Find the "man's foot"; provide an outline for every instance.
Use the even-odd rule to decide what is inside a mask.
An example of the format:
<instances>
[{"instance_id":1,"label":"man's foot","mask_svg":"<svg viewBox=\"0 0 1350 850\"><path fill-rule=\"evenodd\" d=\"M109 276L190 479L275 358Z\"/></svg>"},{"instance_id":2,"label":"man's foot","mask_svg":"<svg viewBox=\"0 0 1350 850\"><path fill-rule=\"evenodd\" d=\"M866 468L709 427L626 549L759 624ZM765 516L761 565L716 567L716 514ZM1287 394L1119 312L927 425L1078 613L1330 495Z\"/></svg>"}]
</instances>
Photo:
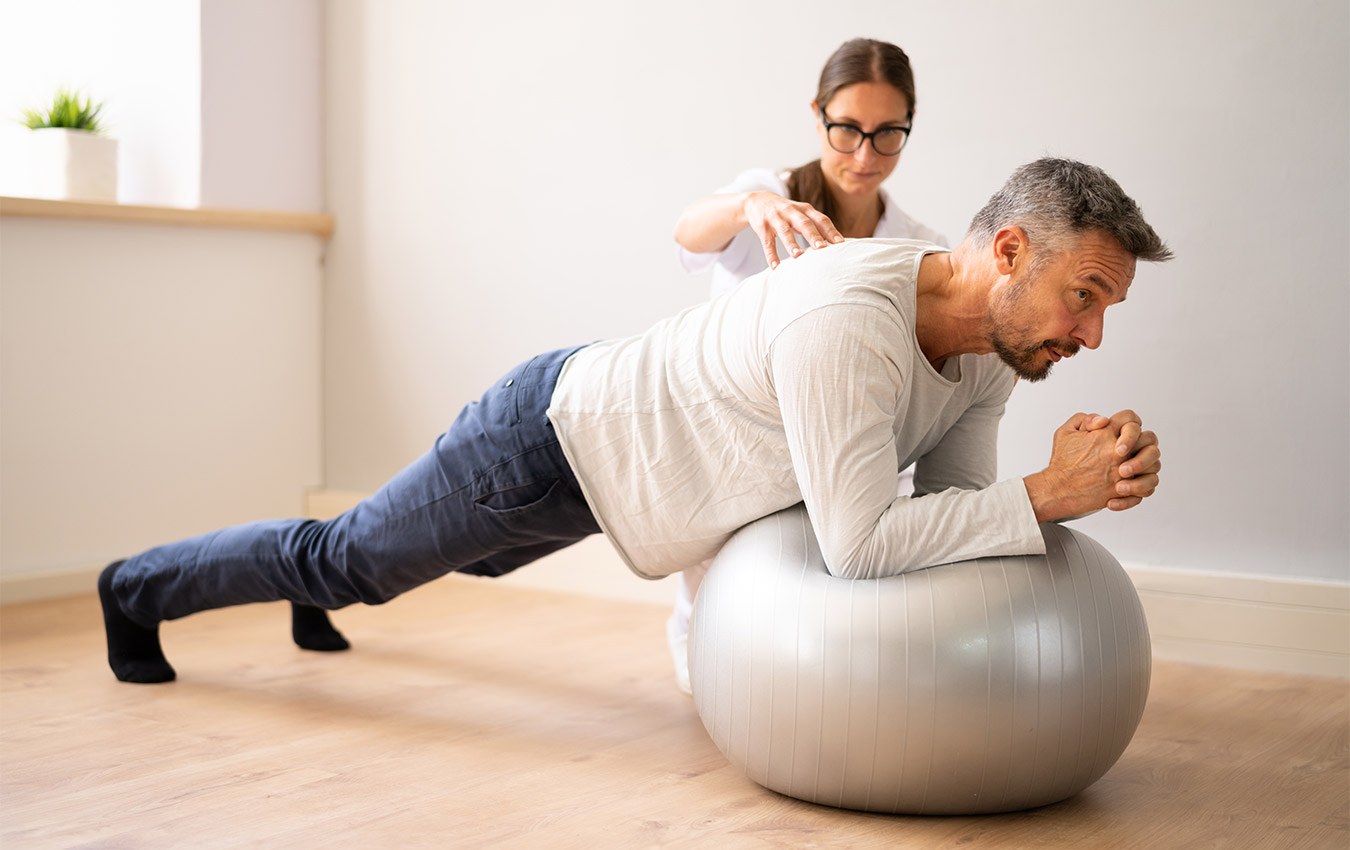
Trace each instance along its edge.
<instances>
[{"instance_id":1,"label":"man's foot","mask_svg":"<svg viewBox=\"0 0 1350 850\"><path fill-rule=\"evenodd\" d=\"M109 664L118 679L125 682L144 683L159 683L175 680L176 673L163 654L158 635L158 624L152 628L141 627L124 614L112 591L112 578L124 562L119 560L105 568L98 579L98 588L107 638Z\"/></svg>"},{"instance_id":2,"label":"man's foot","mask_svg":"<svg viewBox=\"0 0 1350 850\"><path fill-rule=\"evenodd\" d=\"M332 625L325 610L320 608L292 603L292 634L294 642L302 648L317 651L339 651L349 649L351 644Z\"/></svg>"},{"instance_id":3,"label":"man's foot","mask_svg":"<svg viewBox=\"0 0 1350 850\"><path fill-rule=\"evenodd\" d=\"M688 660L688 626L687 621L682 624L677 621L677 614L672 614L667 623L666 629L668 646L675 666L675 674L677 687L684 693L692 696Z\"/></svg>"}]
</instances>

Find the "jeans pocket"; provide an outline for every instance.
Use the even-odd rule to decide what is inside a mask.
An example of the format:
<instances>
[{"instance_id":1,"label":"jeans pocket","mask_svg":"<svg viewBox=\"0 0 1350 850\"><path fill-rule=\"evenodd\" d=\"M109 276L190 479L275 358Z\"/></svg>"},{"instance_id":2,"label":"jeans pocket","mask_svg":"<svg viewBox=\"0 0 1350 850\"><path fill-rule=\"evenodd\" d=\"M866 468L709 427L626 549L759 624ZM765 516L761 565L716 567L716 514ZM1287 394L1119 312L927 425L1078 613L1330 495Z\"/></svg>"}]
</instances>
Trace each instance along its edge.
<instances>
[{"instance_id":1,"label":"jeans pocket","mask_svg":"<svg viewBox=\"0 0 1350 850\"><path fill-rule=\"evenodd\" d=\"M499 489L477 496L474 500L476 506L498 514L509 514L526 510L547 499L563 482L558 478L546 478Z\"/></svg>"}]
</instances>

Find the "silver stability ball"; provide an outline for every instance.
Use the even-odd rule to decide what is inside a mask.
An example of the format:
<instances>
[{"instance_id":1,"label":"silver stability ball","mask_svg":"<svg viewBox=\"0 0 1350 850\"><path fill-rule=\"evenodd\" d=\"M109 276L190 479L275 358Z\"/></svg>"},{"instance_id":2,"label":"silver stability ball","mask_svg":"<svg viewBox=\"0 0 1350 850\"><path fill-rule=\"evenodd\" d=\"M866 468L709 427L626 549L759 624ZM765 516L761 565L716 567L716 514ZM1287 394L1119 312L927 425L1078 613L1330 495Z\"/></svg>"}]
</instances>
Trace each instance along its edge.
<instances>
[{"instance_id":1,"label":"silver stability ball","mask_svg":"<svg viewBox=\"0 0 1350 850\"><path fill-rule=\"evenodd\" d=\"M768 789L814 803L875 812L919 814L979 814L1027 809L1067 799L1100 778L1121 756L1138 726L1150 687L1151 645L1144 615L1133 584L1115 559L1090 537L1062 526L1044 524L1047 555L980 558L876 580L845 580L828 574L804 507L797 506L752 523L737 533L719 554L697 594L689 640L690 677L698 713L716 745L737 768Z\"/></svg>"}]
</instances>

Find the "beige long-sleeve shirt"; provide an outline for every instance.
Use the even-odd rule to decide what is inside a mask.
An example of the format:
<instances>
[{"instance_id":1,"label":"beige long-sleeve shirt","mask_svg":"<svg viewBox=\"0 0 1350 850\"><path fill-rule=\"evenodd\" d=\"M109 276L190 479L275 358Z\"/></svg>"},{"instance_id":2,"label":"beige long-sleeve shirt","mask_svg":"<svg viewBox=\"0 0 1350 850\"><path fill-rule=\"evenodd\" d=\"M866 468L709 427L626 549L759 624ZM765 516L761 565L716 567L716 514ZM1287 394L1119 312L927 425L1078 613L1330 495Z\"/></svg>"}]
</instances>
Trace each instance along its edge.
<instances>
[{"instance_id":1,"label":"beige long-sleeve shirt","mask_svg":"<svg viewBox=\"0 0 1350 850\"><path fill-rule=\"evenodd\" d=\"M997 427L1015 375L994 355L965 355L947 360L940 375L925 358L915 337L915 296L920 259L939 246L906 240L867 238L815 250L751 278L717 299L690 308L636 336L596 343L572 356L561 373L548 414L597 521L630 567L642 577L660 578L712 557L737 528L804 500L828 568L836 575L869 579L978 556L1043 552L1043 542L1021 478L995 483ZM896 472L915 463L915 497L895 497Z\"/></svg>"}]
</instances>

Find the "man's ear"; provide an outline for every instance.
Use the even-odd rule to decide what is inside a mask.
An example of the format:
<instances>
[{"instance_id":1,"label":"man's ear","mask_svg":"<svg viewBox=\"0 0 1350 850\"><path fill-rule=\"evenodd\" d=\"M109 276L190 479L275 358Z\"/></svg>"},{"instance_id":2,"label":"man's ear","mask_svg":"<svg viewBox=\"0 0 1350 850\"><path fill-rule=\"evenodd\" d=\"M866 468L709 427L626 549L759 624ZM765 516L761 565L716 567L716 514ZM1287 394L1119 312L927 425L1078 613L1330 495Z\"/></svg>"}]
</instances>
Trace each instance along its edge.
<instances>
[{"instance_id":1,"label":"man's ear","mask_svg":"<svg viewBox=\"0 0 1350 850\"><path fill-rule=\"evenodd\" d=\"M999 230L994 237L992 244L998 272L1002 276L1010 276L1017 269L1025 266L1029 257L1028 239L1021 227L1009 226Z\"/></svg>"}]
</instances>

